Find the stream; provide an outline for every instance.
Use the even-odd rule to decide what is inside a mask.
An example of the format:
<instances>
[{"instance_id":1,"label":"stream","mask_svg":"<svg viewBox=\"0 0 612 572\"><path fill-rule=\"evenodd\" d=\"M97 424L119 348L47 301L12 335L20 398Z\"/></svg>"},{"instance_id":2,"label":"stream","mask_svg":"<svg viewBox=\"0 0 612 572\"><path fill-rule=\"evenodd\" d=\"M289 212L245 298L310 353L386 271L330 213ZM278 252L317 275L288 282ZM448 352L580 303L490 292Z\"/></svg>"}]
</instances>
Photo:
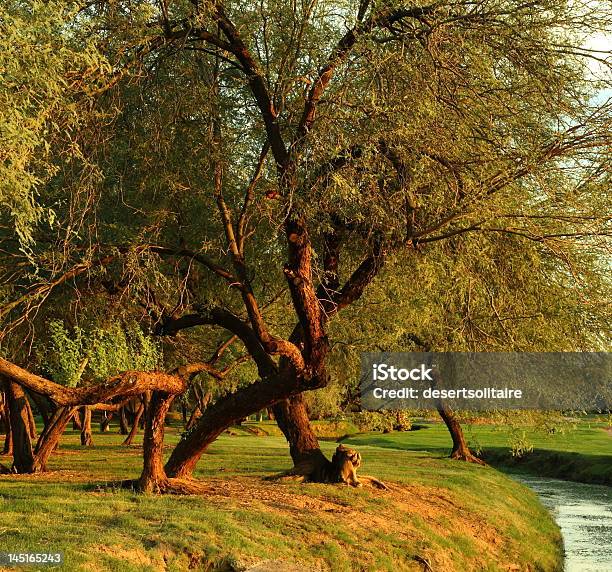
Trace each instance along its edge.
<instances>
[{"instance_id":1,"label":"stream","mask_svg":"<svg viewBox=\"0 0 612 572\"><path fill-rule=\"evenodd\" d=\"M565 572L612 572L612 487L574 482L521 474L513 474L512 477L528 486L538 494L543 504L550 510L561 530L565 549Z\"/></svg>"}]
</instances>

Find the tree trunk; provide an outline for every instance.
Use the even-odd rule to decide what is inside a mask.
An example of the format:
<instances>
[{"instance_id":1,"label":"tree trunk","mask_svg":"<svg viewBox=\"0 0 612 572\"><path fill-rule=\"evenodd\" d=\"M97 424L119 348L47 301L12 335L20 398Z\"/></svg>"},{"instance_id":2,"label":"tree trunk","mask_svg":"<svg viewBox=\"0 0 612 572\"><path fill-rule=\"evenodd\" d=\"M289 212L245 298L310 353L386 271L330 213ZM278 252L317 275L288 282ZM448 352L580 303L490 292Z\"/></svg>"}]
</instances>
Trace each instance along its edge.
<instances>
[{"instance_id":1,"label":"tree trunk","mask_svg":"<svg viewBox=\"0 0 612 572\"><path fill-rule=\"evenodd\" d=\"M113 417L113 413L111 412L103 412L103 417L101 421L100 422L100 431L103 433L108 432L110 429L110 423Z\"/></svg>"},{"instance_id":2,"label":"tree trunk","mask_svg":"<svg viewBox=\"0 0 612 572\"><path fill-rule=\"evenodd\" d=\"M155 391L149 403L145 424L145 429L143 445L143 470L138 483L138 489L143 492L151 492L158 493L168 491L169 483L163 463L163 449L165 426L165 418L175 396ZM137 427L137 421L133 425Z\"/></svg>"},{"instance_id":3,"label":"tree trunk","mask_svg":"<svg viewBox=\"0 0 612 572\"><path fill-rule=\"evenodd\" d=\"M73 430L82 431L82 423L79 409L75 409L73 413L72 420L72 424Z\"/></svg>"},{"instance_id":4,"label":"tree trunk","mask_svg":"<svg viewBox=\"0 0 612 572\"><path fill-rule=\"evenodd\" d=\"M19 384L12 382L8 382L8 395L11 429L13 448L13 470L20 474L25 474L34 472L34 455L30 430L30 418L28 413L26 396L22 388Z\"/></svg>"},{"instance_id":5,"label":"tree trunk","mask_svg":"<svg viewBox=\"0 0 612 572\"><path fill-rule=\"evenodd\" d=\"M182 401L180 406L181 408L181 412L183 424L183 426L187 426L188 418L187 414L188 412L186 404Z\"/></svg>"},{"instance_id":6,"label":"tree trunk","mask_svg":"<svg viewBox=\"0 0 612 572\"><path fill-rule=\"evenodd\" d=\"M25 397L25 408L27 415L27 421L28 429L30 436L31 440L33 441L37 439L37 432L35 419L30 402L28 398L26 393L24 393Z\"/></svg>"},{"instance_id":7,"label":"tree trunk","mask_svg":"<svg viewBox=\"0 0 612 572\"><path fill-rule=\"evenodd\" d=\"M307 476L319 474L322 467L326 466L329 462L321 451L318 440L312 429L308 415L303 394L299 394L279 402L272 408L276 422L289 443L290 453L296 471Z\"/></svg>"},{"instance_id":8,"label":"tree trunk","mask_svg":"<svg viewBox=\"0 0 612 572\"><path fill-rule=\"evenodd\" d=\"M3 392L2 392L0 384L0 397L2 397L2 414L4 422L5 434L5 439L2 454L5 455L12 455L13 453L12 436L9 407L8 388Z\"/></svg>"},{"instance_id":9,"label":"tree trunk","mask_svg":"<svg viewBox=\"0 0 612 572\"><path fill-rule=\"evenodd\" d=\"M91 410L87 405L82 408L83 417L82 415L82 425L80 437L82 446L92 446L93 444L91 425Z\"/></svg>"},{"instance_id":10,"label":"tree trunk","mask_svg":"<svg viewBox=\"0 0 612 572\"><path fill-rule=\"evenodd\" d=\"M281 372L271 375L217 400L205 410L191 431L177 444L166 465L166 471L169 477L185 477L191 475L200 457L214 440L228 428L247 416L274 405L280 401L298 394L307 389L314 389L325 386L329 377L322 366L315 375L313 367L313 373L306 388L303 379L297 376L291 366L281 367ZM312 458L316 456L316 451L311 451ZM300 452L301 448L296 448L295 452Z\"/></svg>"},{"instance_id":11,"label":"tree trunk","mask_svg":"<svg viewBox=\"0 0 612 572\"><path fill-rule=\"evenodd\" d=\"M142 403L144 407L144 411L141 417L139 418L140 428L144 429L146 422L149 406L151 399L151 392L147 391L142 396Z\"/></svg>"},{"instance_id":12,"label":"tree trunk","mask_svg":"<svg viewBox=\"0 0 612 572\"><path fill-rule=\"evenodd\" d=\"M73 416L75 409L71 407L59 407L55 411L41 434L35 449L35 459L34 468L35 472L43 472L47 470L47 463L53 451L56 450L60 439L64 432L66 427Z\"/></svg>"},{"instance_id":13,"label":"tree trunk","mask_svg":"<svg viewBox=\"0 0 612 572\"><path fill-rule=\"evenodd\" d=\"M466 461L484 465L485 463L471 452L465 438L460 424L456 416L451 408L440 400L437 405L438 411L449 431L453 442L453 446L450 457L453 459Z\"/></svg>"},{"instance_id":14,"label":"tree trunk","mask_svg":"<svg viewBox=\"0 0 612 572\"><path fill-rule=\"evenodd\" d=\"M185 426L185 430L187 431L191 430L196 423L198 419L201 415L200 406L196 405L192 412L186 425Z\"/></svg>"},{"instance_id":15,"label":"tree trunk","mask_svg":"<svg viewBox=\"0 0 612 572\"><path fill-rule=\"evenodd\" d=\"M139 429L140 421L142 417L145 410L145 407L143 403L141 403L134 418L134 420L130 431L128 435L122 444L127 446L132 445L134 439Z\"/></svg>"},{"instance_id":16,"label":"tree trunk","mask_svg":"<svg viewBox=\"0 0 612 572\"><path fill-rule=\"evenodd\" d=\"M120 408L119 415L120 434L125 435L129 434L129 426L126 413L126 406Z\"/></svg>"},{"instance_id":17,"label":"tree trunk","mask_svg":"<svg viewBox=\"0 0 612 572\"><path fill-rule=\"evenodd\" d=\"M36 392L29 392L28 394L36 406L36 407L42 418L45 427L49 422L53 414L53 407L50 407L48 400L45 397L35 393Z\"/></svg>"}]
</instances>

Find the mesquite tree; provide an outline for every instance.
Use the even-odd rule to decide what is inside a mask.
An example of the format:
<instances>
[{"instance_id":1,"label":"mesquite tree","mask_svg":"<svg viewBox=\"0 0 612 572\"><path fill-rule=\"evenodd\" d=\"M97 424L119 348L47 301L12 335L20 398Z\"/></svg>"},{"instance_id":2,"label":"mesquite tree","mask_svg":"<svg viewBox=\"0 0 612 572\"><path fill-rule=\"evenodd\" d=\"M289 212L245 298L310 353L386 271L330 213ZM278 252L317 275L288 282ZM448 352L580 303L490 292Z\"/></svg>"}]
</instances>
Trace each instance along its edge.
<instances>
[{"instance_id":1,"label":"mesquite tree","mask_svg":"<svg viewBox=\"0 0 612 572\"><path fill-rule=\"evenodd\" d=\"M333 320L344 320L372 284L389 258L413 261L455 256L444 245L466 242L485 260L494 261L487 236L536 243L555 260L542 288L556 281L576 289L606 267L597 259L608 233L605 205L610 155L610 103L596 94L610 78L597 76L610 62L584 47L586 35L610 30L612 14L603 4L544 0L525 4L514 0L418 2L338 2L327 0L300 4L218 2L92 3L59 33L81 47L85 37L113 66L97 88L78 93L90 70L73 69L76 102L89 101L83 123L73 137L58 137L49 143L57 170L39 186L36 207L54 212L53 227L44 221L32 230L25 259L10 236L3 240L10 273L2 315L7 333L29 322L36 328L36 310L65 285L81 281L81 290L116 297L133 312L144 312L156 334L168 336L196 326L238 337L256 366L257 379L214 401L175 449L165 467L170 476L190 475L203 451L226 427L247 415L275 404L275 418L287 437L294 462L309 472L326 461L310 428L301 393L326 386ZM400 275L402 265L390 264L399 296L410 301L422 287L418 274ZM160 423L149 425L150 450L159 452ZM158 396L152 410L162 416L169 400ZM147 472L161 476L157 460ZM33 263L44 278L32 277ZM33 201L30 187L22 191Z\"/></svg>"}]
</instances>

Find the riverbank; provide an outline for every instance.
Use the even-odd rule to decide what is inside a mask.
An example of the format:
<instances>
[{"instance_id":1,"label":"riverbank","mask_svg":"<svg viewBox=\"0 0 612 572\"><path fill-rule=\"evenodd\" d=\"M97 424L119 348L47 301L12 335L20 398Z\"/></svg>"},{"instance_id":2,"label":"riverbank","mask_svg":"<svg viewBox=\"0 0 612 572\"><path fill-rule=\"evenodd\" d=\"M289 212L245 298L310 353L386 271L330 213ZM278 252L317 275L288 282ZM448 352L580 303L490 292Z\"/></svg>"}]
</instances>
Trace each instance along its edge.
<instances>
[{"instance_id":1,"label":"riverbank","mask_svg":"<svg viewBox=\"0 0 612 572\"><path fill-rule=\"evenodd\" d=\"M528 475L521 473L512 476L536 492L542 502L554 515L563 537L566 572L608 571L612 570L612 553L609 549L612 545L612 488L607 486L581 483Z\"/></svg>"},{"instance_id":2,"label":"riverbank","mask_svg":"<svg viewBox=\"0 0 612 572\"><path fill-rule=\"evenodd\" d=\"M612 485L612 435L607 425L600 421L588 419L577 423L575 427L568 426L562 431L545 433L527 428L520 431L520 437L524 442L533 446L533 451L524 451L521 457L513 456L511 452L512 439L517 435L507 427L488 425L464 425L464 430L471 447L481 455L490 465L504 470L586 483ZM360 442L374 442L377 446L404 450L425 451L445 455L450 451L451 442L446 428L440 423L421 423L421 430L383 434L368 434L363 441L361 435L351 436L346 442L359 446Z\"/></svg>"},{"instance_id":3,"label":"riverbank","mask_svg":"<svg viewBox=\"0 0 612 572\"><path fill-rule=\"evenodd\" d=\"M363 472L392 483L389 491L350 488L340 485L311 485L266 481L263 477L290 467L285 440L277 436L224 435L213 445L200 464L197 476L211 486L205 494L197 497L163 497L139 495L107 488L95 489L95 485L136 476L141 463L139 447L122 448L118 434L94 434L95 448L81 448L76 434L69 431L51 462L52 473L39 476L0 476L0 509L4 517L0 529L0 551L46 550L64 552L64 570L213 570L238 571L272 559L271 569L310 570L421 571L425 569L465 572L481 570L554 572L561 569L561 539L558 527L532 491L491 468L454 462L426 451L406 451L376 446L377 435L362 438ZM335 443L322 443L328 455L335 447ZM176 442L176 432L169 430L168 443Z\"/></svg>"}]
</instances>

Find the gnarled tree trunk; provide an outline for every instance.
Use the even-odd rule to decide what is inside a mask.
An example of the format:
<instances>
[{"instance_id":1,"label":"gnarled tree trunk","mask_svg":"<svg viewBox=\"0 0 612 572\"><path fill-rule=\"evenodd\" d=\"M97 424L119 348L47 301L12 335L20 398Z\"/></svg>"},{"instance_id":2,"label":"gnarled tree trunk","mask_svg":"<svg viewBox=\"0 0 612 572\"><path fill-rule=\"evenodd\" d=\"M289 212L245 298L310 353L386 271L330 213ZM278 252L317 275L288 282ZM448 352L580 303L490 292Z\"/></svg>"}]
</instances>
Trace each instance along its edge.
<instances>
[{"instance_id":1,"label":"gnarled tree trunk","mask_svg":"<svg viewBox=\"0 0 612 572\"><path fill-rule=\"evenodd\" d=\"M73 430L82 431L82 423L81 418L80 411L81 410L77 409L73 411L72 420L72 426Z\"/></svg>"},{"instance_id":2,"label":"gnarled tree trunk","mask_svg":"<svg viewBox=\"0 0 612 572\"><path fill-rule=\"evenodd\" d=\"M165 418L175 396L162 392L155 391L150 400L145 423L145 429L143 445L143 452L144 458L142 475L138 481L138 489L144 492L165 492L170 488L163 462L163 449L165 426ZM133 426L137 426L136 420Z\"/></svg>"},{"instance_id":3,"label":"gnarled tree trunk","mask_svg":"<svg viewBox=\"0 0 612 572\"><path fill-rule=\"evenodd\" d=\"M29 434L32 441L36 440L37 436L37 432L35 419L30 402L26 394L24 395L26 396L24 405L27 416L27 422Z\"/></svg>"},{"instance_id":4,"label":"gnarled tree trunk","mask_svg":"<svg viewBox=\"0 0 612 572\"><path fill-rule=\"evenodd\" d=\"M320 449L319 443L310 423L303 394L298 394L273 405L273 412L277 424L288 441L295 472L311 478L315 475L320 474L323 467L330 463Z\"/></svg>"},{"instance_id":5,"label":"gnarled tree trunk","mask_svg":"<svg viewBox=\"0 0 612 572\"><path fill-rule=\"evenodd\" d=\"M201 413L199 405L196 405L192 411L187 422L185 426L185 431L190 431L194 426L201 415Z\"/></svg>"},{"instance_id":6,"label":"gnarled tree trunk","mask_svg":"<svg viewBox=\"0 0 612 572\"><path fill-rule=\"evenodd\" d=\"M241 419L264 408L271 406L280 399L287 397L300 391L297 380L278 374L267 379L262 379L248 386L236 393L230 394L218 400L208 408L199 419L189 434L179 441L166 464L167 476L180 478L190 476L201 456L209 446L221 433Z\"/></svg>"},{"instance_id":7,"label":"gnarled tree trunk","mask_svg":"<svg viewBox=\"0 0 612 572\"><path fill-rule=\"evenodd\" d=\"M5 428L6 432L5 437L4 444L2 452L3 455L13 455L13 448L12 431L11 427L10 418L8 414L8 406L7 408L7 414L5 418Z\"/></svg>"}]
</instances>

